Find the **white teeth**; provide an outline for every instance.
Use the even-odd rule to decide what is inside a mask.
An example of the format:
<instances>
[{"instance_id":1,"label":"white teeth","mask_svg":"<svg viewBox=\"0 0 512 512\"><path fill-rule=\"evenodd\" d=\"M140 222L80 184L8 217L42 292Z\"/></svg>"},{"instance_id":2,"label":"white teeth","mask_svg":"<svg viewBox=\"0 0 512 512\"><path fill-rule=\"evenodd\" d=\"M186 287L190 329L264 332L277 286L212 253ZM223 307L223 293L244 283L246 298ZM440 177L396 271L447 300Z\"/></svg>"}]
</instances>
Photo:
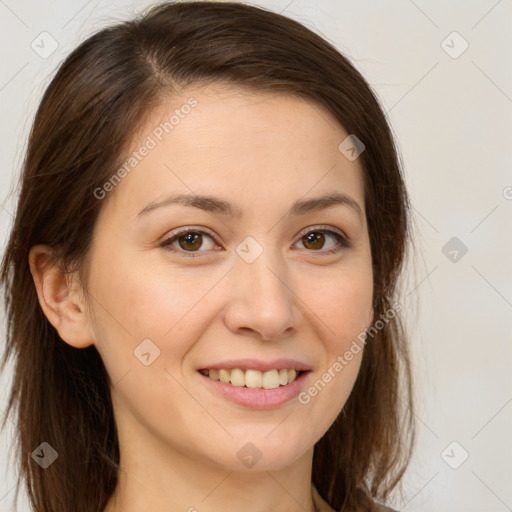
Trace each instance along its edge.
<instances>
[{"instance_id":1,"label":"white teeth","mask_svg":"<svg viewBox=\"0 0 512 512\"><path fill-rule=\"evenodd\" d=\"M222 369L220 370L219 371L219 376L221 382L228 383L230 382L230 373L232 373L228 370Z\"/></svg>"},{"instance_id":2,"label":"white teeth","mask_svg":"<svg viewBox=\"0 0 512 512\"><path fill-rule=\"evenodd\" d=\"M275 369L263 372L253 369L244 370L237 368L232 370L226 369L220 369L200 370L203 374L208 376L214 380L219 380L224 383L230 383L235 386L240 387L274 389L288 384L294 381L298 375L296 369Z\"/></svg>"},{"instance_id":3,"label":"white teeth","mask_svg":"<svg viewBox=\"0 0 512 512\"><path fill-rule=\"evenodd\" d=\"M231 375L230 380L232 385L240 387L245 386L245 379L244 372L240 369L234 369L231 371Z\"/></svg>"},{"instance_id":4,"label":"white teeth","mask_svg":"<svg viewBox=\"0 0 512 512\"><path fill-rule=\"evenodd\" d=\"M261 388L262 386L262 374L260 371L248 369L245 373L245 385L249 388Z\"/></svg>"},{"instance_id":5,"label":"white teeth","mask_svg":"<svg viewBox=\"0 0 512 512\"><path fill-rule=\"evenodd\" d=\"M280 383L279 382L279 374L277 370L271 370L263 373L262 381L262 385L264 389L273 389L279 387Z\"/></svg>"}]
</instances>

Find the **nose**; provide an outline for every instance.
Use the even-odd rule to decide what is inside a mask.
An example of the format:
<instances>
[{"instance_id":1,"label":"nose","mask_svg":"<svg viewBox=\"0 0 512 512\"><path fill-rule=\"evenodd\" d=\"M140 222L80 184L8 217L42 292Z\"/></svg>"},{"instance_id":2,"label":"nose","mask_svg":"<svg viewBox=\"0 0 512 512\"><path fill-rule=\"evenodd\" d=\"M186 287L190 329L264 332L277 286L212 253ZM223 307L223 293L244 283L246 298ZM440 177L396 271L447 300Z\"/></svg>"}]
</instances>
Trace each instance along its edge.
<instances>
[{"instance_id":1,"label":"nose","mask_svg":"<svg viewBox=\"0 0 512 512\"><path fill-rule=\"evenodd\" d=\"M230 272L231 278L229 285L230 294L224 312L224 323L232 333L245 335L251 333L266 341L279 339L289 335L298 329L301 317L300 310L298 306L299 299L293 288L290 277L290 273L279 257L275 257L270 251L264 251L253 263L248 263L241 258L237 258L234 269Z\"/></svg>"}]
</instances>

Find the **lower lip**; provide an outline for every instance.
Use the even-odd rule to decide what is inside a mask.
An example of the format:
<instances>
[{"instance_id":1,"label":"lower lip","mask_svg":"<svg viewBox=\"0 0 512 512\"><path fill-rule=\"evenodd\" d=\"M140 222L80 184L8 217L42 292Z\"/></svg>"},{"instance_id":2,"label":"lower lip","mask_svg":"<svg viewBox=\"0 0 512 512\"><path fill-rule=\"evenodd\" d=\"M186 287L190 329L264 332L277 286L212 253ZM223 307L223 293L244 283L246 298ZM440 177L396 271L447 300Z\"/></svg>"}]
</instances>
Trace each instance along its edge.
<instances>
[{"instance_id":1,"label":"lower lip","mask_svg":"<svg viewBox=\"0 0 512 512\"><path fill-rule=\"evenodd\" d=\"M305 386L305 380L310 371L303 371L292 383L272 389L254 388L248 388L244 386L236 386L216 380L197 372L214 393L219 394L225 398L239 405L256 409L268 409L278 407L283 405L296 397Z\"/></svg>"}]
</instances>

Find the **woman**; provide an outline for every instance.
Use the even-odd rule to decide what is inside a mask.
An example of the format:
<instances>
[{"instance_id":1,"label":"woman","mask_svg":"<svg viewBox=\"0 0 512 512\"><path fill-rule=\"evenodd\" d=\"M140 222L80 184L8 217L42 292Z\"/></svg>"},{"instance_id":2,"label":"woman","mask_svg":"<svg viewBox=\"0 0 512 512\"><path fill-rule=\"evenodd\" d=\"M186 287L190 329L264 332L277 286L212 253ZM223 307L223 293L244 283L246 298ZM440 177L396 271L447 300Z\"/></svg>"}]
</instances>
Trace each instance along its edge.
<instances>
[{"instance_id":1,"label":"woman","mask_svg":"<svg viewBox=\"0 0 512 512\"><path fill-rule=\"evenodd\" d=\"M253 6L221 2L189 2L156 6L140 18L103 29L86 40L63 62L41 101L30 136L16 217L1 269L9 324L4 363L13 356L17 370L6 415L17 401L20 468L34 509L39 512L98 511L330 511L390 510L382 506L405 472L413 440L411 380L406 343L395 294L408 240L408 200L390 130L373 92L357 70L329 43L294 20Z\"/></svg>"}]
</instances>

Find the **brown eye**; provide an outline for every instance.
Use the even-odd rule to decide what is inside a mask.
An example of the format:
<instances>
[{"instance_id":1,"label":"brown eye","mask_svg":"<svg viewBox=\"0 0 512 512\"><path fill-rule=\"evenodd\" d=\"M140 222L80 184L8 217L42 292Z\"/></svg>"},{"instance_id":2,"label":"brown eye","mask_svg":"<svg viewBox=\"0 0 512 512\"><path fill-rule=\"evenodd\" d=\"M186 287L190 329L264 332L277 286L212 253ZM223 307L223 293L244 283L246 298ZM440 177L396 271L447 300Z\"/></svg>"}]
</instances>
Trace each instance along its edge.
<instances>
[{"instance_id":1,"label":"brown eye","mask_svg":"<svg viewBox=\"0 0 512 512\"><path fill-rule=\"evenodd\" d=\"M187 250L195 250L199 249L202 243L202 235L194 232L189 233L178 237L177 239L179 244L182 249Z\"/></svg>"},{"instance_id":2,"label":"brown eye","mask_svg":"<svg viewBox=\"0 0 512 512\"><path fill-rule=\"evenodd\" d=\"M201 230L185 229L187 230L182 230L163 241L163 242L159 245L167 250L175 252L188 253L187 256L197 256L193 253L200 253L215 248L215 243L211 235ZM209 244L205 241L210 240Z\"/></svg>"},{"instance_id":3,"label":"brown eye","mask_svg":"<svg viewBox=\"0 0 512 512\"><path fill-rule=\"evenodd\" d=\"M347 238L334 231L326 229L321 229L311 230L305 233L299 241L303 244L304 248L311 252L318 252L323 255L336 253L345 248L350 248L351 245ZM335 241L325 248L325 246L329 239Z\"/></svg>"},{"instance_id":4,"label":"brown eye","mask_svg":"<svg viewBox=\"0 0 512 512\"><path fill-rule=\"evenodd\" d=\"M319 232L312 232L301 238L304 245L307 249L317 250L322 248L325 242L325 237L323 233Z\"/></svg>"}]
</instances>

